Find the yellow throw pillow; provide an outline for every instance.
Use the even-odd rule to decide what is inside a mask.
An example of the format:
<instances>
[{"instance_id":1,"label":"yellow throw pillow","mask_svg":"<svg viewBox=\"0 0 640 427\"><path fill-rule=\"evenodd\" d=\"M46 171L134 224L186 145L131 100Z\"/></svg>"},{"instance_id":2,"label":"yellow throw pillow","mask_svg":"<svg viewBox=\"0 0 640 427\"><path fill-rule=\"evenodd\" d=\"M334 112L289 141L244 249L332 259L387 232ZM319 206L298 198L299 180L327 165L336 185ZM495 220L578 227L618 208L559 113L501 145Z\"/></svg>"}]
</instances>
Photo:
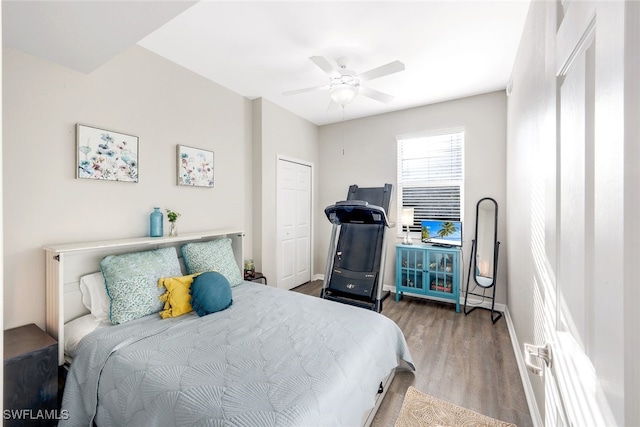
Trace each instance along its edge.
<instances>
[{"instance_id":1,"label":"yellow throw pillow","mask_svg":"<svg viewBox=\"0 0 640 427\"><path fill-rule=\"evenodd\" d=\"M167 290L164 294L159 297L161 301L165 302L163 311L158 312L163 319L177 317L192 311L190 289L192 283L195 277L201 273L186 276L167 278L162 278L158 280L158 287L164 286Z\"/></svg>"}]
</instances>

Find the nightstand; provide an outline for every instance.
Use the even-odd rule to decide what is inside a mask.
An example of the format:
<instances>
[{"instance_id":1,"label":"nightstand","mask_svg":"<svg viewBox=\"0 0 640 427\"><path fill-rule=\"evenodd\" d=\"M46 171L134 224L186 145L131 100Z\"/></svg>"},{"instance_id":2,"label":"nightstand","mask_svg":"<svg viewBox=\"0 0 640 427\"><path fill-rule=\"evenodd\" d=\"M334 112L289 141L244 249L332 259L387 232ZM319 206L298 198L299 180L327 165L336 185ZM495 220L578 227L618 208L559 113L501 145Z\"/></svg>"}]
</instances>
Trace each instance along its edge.
<instances>
[{"instance_id":1,"label":"nightstand","mask_svg":"<svg viewBox=\"0 0 640 427\"><path fill-rule=\"evenodd\" d=\"M51 414L57 409L58 379L58 343L34 324L4 330L4 411L6 416L7 410L21 414L17 418L4 420L4 426L26 426L33 425L44 426L57 424L56 419L35 419L38 415Z\"/></svg>"},{"instance_id":2,"label":"nightstand","mask_svg":"<svg viewBox=\"0 0 640 427\"><path fill-rule=\"evenodd\" d=\"M245 275L244 280L250 281L263 280L265 285L267 285L267 279L262 273L255 271L253 277L252 277Z\"/></svg>"}]
</instances>

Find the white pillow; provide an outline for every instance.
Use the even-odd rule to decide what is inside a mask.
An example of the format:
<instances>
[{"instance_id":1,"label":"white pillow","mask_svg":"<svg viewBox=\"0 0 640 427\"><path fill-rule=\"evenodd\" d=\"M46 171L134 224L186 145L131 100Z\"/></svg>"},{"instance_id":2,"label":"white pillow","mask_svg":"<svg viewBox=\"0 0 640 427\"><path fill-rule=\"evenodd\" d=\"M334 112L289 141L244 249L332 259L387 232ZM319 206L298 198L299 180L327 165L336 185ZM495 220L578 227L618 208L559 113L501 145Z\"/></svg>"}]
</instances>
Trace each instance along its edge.
<instances>
[{"instance_id":1,"label":"white pillow","mask_svg":"<svg viewBox=\"0 0 640 427\"><path fill-rule=\"evenodd\" d=\"M80 282L80 288L82 295L82 301L85 306L98 321L98 322L105 321L110 322L110 299L107 293L104 277L101 272L97 272L81 277Z\"/></svg>"},{"instance_id":2,"label":"white pillow","mask_svg":"<svg viewBox=\"0 0 640 427\"><path fill-rule=\"evenodd\" d=\"M97 329L102 323L91 314L87 314L71 321L64 325L64 344L65 354L71 357L75 357L77 346L83 337Z\"/></svg>"}]
</instances>

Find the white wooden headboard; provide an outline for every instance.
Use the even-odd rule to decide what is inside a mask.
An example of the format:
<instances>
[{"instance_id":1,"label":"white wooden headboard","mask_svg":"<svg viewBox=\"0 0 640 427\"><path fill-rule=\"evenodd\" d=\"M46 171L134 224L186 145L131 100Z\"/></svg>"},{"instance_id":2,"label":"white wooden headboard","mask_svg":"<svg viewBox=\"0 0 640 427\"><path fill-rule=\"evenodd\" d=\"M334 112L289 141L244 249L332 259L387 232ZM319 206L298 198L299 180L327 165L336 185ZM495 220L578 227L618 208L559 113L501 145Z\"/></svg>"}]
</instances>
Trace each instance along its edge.
<instances>
[{"instance_id":1,"label":"white wooden headboard","mask_svg":"<svg viewBox=\"0 0 640 427\"><path fill-rule=\"evenodd\" d=\"M80 278L84 275L100 271L99 263L105 256L175 246L180 255L179 247L184 243L208 241L227 237L231 239L235 258L241 271L243 267L243 232L234 230L213 230L193 233L184 233L176 237L148 237L45 246L46 264L46 332L58 341L59 365L64 364L64 324L89 312L82 303L79 286ZM181 264L184 273L184 267L181 259Z\"/></svg>"}]
</instances>

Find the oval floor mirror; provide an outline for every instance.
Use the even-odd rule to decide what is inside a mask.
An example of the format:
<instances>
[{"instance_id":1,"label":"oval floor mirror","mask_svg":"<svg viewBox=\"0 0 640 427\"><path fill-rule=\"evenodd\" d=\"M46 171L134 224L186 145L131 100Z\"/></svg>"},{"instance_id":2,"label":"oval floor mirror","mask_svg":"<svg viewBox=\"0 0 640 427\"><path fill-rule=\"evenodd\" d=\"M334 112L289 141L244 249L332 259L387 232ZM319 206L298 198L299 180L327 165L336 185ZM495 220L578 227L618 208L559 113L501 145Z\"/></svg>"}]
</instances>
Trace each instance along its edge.
<instances>
[{"instance_id":1,"label":"oval floor mirror","mask_svg":"<svg viewBox=\"0 0 640 427\"><path fill-rule=\"evenodd\" d=\"M495 295L498 266L499 242L497 238L498 214L498 204L494 199L487 197L479 200L476 206L476 215L475 234L473 239L465 295L464 310L465 316L477 308L482 308L490 310L492 322L495 323L503 314L495 310ZM481 301L468 302L469 295L481 297ZM487 299L491 301L490 309L484 303ZM470 291L471 278L473 278L473 285Z\"/></svg>"}]
</instances>

